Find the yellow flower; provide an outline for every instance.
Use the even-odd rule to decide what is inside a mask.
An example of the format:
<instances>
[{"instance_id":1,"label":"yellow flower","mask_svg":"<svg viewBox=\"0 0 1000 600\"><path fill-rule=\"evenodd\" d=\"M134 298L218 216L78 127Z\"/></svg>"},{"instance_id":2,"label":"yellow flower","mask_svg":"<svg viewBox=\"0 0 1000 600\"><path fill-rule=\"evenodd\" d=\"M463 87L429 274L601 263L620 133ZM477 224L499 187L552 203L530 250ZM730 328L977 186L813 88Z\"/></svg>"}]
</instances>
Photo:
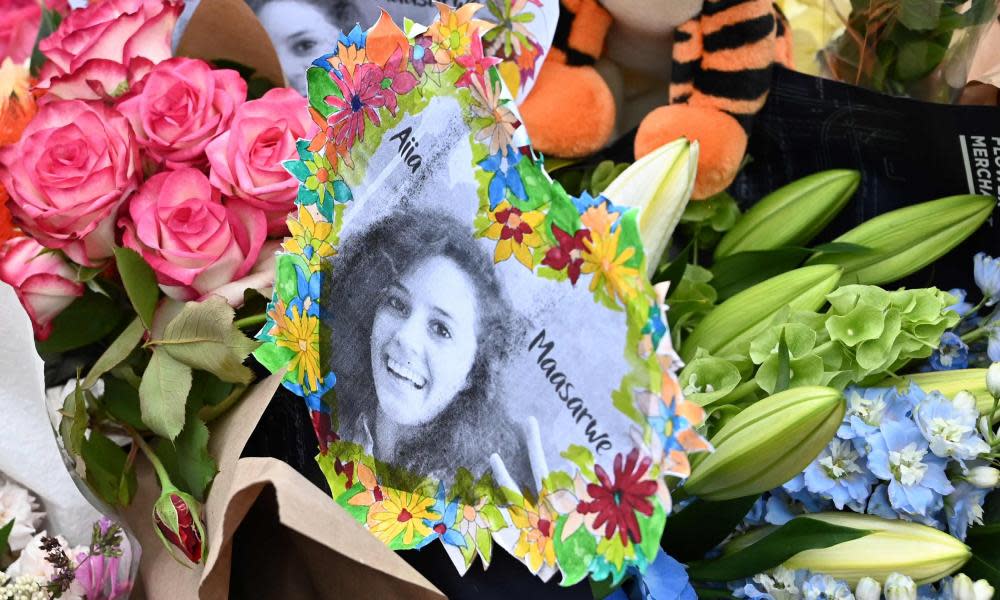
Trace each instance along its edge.
<instances>
[{"instance_id":1,"label":"yellow flower","mask_svg":"<svg viewBox=\"0 0 1000 600\"><path fill-rule=\"evenodd\" d=\"M526 560L528 565L532 572L537 572L543 565L554 567L556 559L555 555L553 537L555 530L555 521L558 515L551 510L543 492L536 509L527 498L523 507L513 506L508 508L512 524L520 530L520 535L513 551L516 557Z\"/></svg>"},{"instance_id":2,"label":"yellow flower","mask_svg":"<svg viewBox=\"0 0 1000 600\"><path fill-rule=\"evenodd\" d=\"M618 247L621 227L613 232L596 232L592 230L590 238L584 240L585 250L582 255L583 263L581 271L586 274L594 274L589 288L592 293L603 285L609 297L618 296L625 304L636 293L635 282L639 275L638 270L625 264L635 253L634 248L627 248L619 254Z\"/></svg>"},{"instance_id":3,"label":"yellow flower","mask_svg":"<svg viewBox=\"0 0 1000 600\"><path fill-rule=\"evenodd\" d=\"M300 205L297 218L289 218L287 222L291 235L283 243L284 249L292 253L305 256L309 261L310 271L315 272L319 270L323 259L335 255L335 250L329 241L332 236L332 224L327 222L317 222L305 206Z\"/></svg>"},{"instance_id":4,"label":"yellow flower","mask_svg":"<svg viewBox=\"0 0 1000 600\"><path fill-rule=\"evenodd\" d=\"M511 206L509 202L505 201L499 204L494 211L489 212L490 225L485 231L484 235L489 239L498 240L494 260L498 263L508 259L512 254L525 266L529 269L533 269L533 259L530 248L536 248L542 245L543 241L538 232L538 228L544 220L544 214L538 211L523 212L519 209Z\"/></svg>"},{"instance_id":5,"label":"yellow flower","mask_svg":"<svg viewBox=\"0 0 1000 600\"><path fill-rule=\"evenodd\" d=\"M438 19L427 30L434 43L434 56L436 61L442 65L446 66L451 63L454 57L466 54L470 51L471 43L471 35L481 35L493 27L494 25L486 21L471 18L483 5L473 2L464 5L456 10L444 3L437 3L440 14Z\"/></svg>"},{"instance_id":6,"label":"yellow flower","mask_svg":"<svg viewBox=\"0 0 1000 600\"><path fill-rule=\"evenodd\" d=\"M322 382L319 360L319 317L300 314L297 306L293 306L287 311L283 301L279 300L268 314L275 324L270 333L278 346L293 350L295 354L289 365L289 369L297 374L297 380L300 385L308 378L308 390L317 390Z\"/></svg>"},{"instance_id":7,"label":"yellow flower","mask_svg":"<svg viewBox=\"0 0 1000 600\"><path fill-rule=\"evenodd\" d=\"M384 489L384 501L373 504L369 510L368 525L371 532L384 543L389 544L402 533L404 545L412 544L416 536L422 538L430 534L430 529L424 522L424 518L433 521L441 517L435 513L431 512L427 509L434 504L435 500L418 494L391 489Z\"/></svg>"}]
</instances>

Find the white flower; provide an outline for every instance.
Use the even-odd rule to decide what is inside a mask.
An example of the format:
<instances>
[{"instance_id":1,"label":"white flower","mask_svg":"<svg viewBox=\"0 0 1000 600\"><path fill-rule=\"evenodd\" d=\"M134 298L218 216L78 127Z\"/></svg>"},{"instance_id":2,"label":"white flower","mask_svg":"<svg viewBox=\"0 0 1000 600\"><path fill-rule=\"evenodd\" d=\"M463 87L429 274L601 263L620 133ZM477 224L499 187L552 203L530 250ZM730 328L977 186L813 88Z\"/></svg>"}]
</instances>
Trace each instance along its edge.
<instances>
[{"instance_id":1,"label":"white flower","mask_svg":"<svg viewBox=\"0 0 1000 600\"><path fill-rule=\"evenodd\" d=\"M960 574L953 578L951 590L954 600L990 600L993 596L993 587L985 580L981 580L974 582L966 574Z\"/></svg>"},{"instance_id":2,"label":"white flower","mask_svg":"<svg viewBox=\"0 0 1000 600\"><path fill-rule=\"evenodd\" d=\"M978 488L987 489L992 489L1000 485L1000 471L996 468L988 466L977 466L970 469L965 479Z\"/></svg>"},{"instance_id":3,"label":"white flower","mask_svg":"<svg viewBox=\"0 0 1000 600\"><path fill-rule=\"evenodd\" d=\"M35 498L24 488L10 481L5 481L0 487L0 528L13 519L14 524L8 540L11 550L18 551L23 549L35 533L45 513L37 511L39 507Z\"/></svg>"},{"instance_id":4,"label":"white flower","mask_svg":"<svg viewBox=\"0 0 1000 600\"><path fill-rule=\"evenodd\" d=\"M917 596L916 586L913 580L908 576L897 573L892 573L887 578L885 582L885 596L886 600L916 600Z\"/></svg>"},{"instance_id":5,"label":"white flower","mask_svg":"<svg viewBox=\"0 0 1000 600\"><path fill-rule=\"evenodd\" d=\"M987 370L986 381L987 388L992 396L996 398L1000 397L1000 362L993 362Z\"/></svg>"},{"instance_id":6,"label":"white flower","mask_svg":"<svg viewBox=\"0 0 1000 600\"><path fill-rule=\"evenodd\" d=\"M870 577L863 577L858 583L855 590L855 596L856 600L881 600L881 585L874 579Z\"/></svg>"}]
</instances>

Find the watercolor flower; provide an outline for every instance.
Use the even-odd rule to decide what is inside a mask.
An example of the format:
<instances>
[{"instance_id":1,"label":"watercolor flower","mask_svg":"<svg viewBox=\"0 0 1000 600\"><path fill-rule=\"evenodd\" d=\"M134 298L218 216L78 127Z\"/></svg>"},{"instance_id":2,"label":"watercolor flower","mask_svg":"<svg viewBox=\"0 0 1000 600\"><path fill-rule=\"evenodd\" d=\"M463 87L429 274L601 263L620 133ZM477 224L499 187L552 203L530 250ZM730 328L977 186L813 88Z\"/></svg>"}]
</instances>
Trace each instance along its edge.
<instances>
[{"instance_id":1,"label":"watercolor flower","mask_svg":"<svg viewBox=\"0 0 1000 600\"><path fill-rule=\"evenodd\" d=\"M533 37L526 24L534 21L536 15L525 11L529 0L498 1L492 0L487 5L489 12L493 15L497 22L495 27L482 36L505 56L514 56L522 53L525 48L533 45Z\"/></svg>"},{"instance_id":2,"label":"watercolor flower","mask_svg":"<svg viewBox=\"0 0 1000 600\"><path fill-rule=\"evenodd\" d=\"M586 249L583 255L584 263L581 268L583 273L594 275L589 286L590 292L595 292L603 285L608 296L612 298L617 295L623 302L627 302L637 293L633 283L639 274L637 269L625 264L635 255L635 248L628 247L619 253L618 249L621 230L617 230L612 233L598 233L591 229L591 236L584 243Z\"/></svg>"},{"instance_id":3,"label":"watercolor flower","mask_svg":"<svg viewBox=\"0 0 1000 600\"><path fill-rule=\"evenodd\" d=\"M417 537L423 538L430 532L430 528L426 525L425 520L437 520L440 516L430 511L430 507L435 503L435 499L422 496L420 494L385 488L383 501L371 505L368 517L368 527L377 538L388 544L401 535L403 544L410 546Z\"/></svg>"},{"instance_id":4,"label":"watercolor flower","mask_svg":"<svg viewBox=\"0 0 1000 600\"><path fill-rule=\"evenodd\" d=\"M435 540L439 539L445 544L463 548L467 545L463 535L456 527L459 506L456 498L449 502L446 501L444 485L439 483L434 505L432 509L438 516L424 520L424 524L430 528L430 532L417 546L418 550Z\"/></svg>"},{"instance_id":5,"label":"watercolor flower","mask_svg":"<svg viewBox=\"0 0 1000 600\"><path fill-rule=\"evenodd\" d=\"M329 160L322 153L314 153L311 158L302 162L309 171L309 175L303 183L307 189L316 192L319 197L320 204L324 203L327 193L335 197L338 195L335 184L339 182L344 186L343 182L337 179L335 170Z\"/></svg>"},{"instance_id":6,"label":"watercolor flower","mask_svg":"<svg viewBox=\"0 0 1000 600\"><path fill-rule=\"evenodd\" d=\"M587 192L583 192L580 197L571 199L581 215L581 221L585 227L600 233L606 233L616 230L619 219L624 215L624 208L614 205L603 196L591 197Z\"/></svg>"},{"instance_id":7,"label":"watercolor flower","mask_svg":"<svg viewBox=\"0 0 1000 600\"><path fill-rule=\"evenodd\" d=\"M418 80L414 75L406 70L406 61L407 55L403 54L402 50L397 49L391 56L382 70L382 74L380 86L385 107L389 109L390 113L395 115L397 110L397 96L406 94L416 87Z\"/></svg>"},{"instance_id":8,"label":"watercolor flower","mask_svg":"<svg viewBox=\"0 0 1000 600\"><path fill-rule=\"evenodd\" d=\"M558 271L566 270L571 283L575 285L580 275L583 264L583 253L586 249L584 242L590 238L590 232L586 229L580 229L575 234L571 235L560 228L556 225L552 225L552 231L559 245L550 248L541 263Z\"/></svg>"},{"instance_id":9,"label":"watercolor flower","mask_svg":"<svg viewBox=\"0 0 1000 600\"><path fill-rule=\"evenodd\" d=\"M456 57L454 61L466 70L455 83L456 87L470 87L474 78L479 82L482 87L485 87L489 69L502 61L498 58L493 57L484 54L482 39L478 36L474 36L471 43L469 54Z\"/></svg>"},{"instance_id":10,"label":"watercolor flower","mask_svg":"<svg viewBox=\"0 0 1000 600\"><path fill-rule=\"evenodd\" d=\"M309 114L313 121L319 128L316 134L310 141L306 149L310 152L317 152L325 147L325 156L330 162L335 171L341 159L347 167L353 168L353 162L349 154L350 144L336 142L335 129L315 108L309 107Z\"/></svg>"},{"instance_id":11,"label":"watercolor flower","mask_svg":"<svg viewBox=\"0 0 1000 600\"><path fill-rule=\"evenodd\" d=\"M477 3L470 2L457 9L453 9L445 3L440 3L436 5L440 13L439 18L429 27L427 32L431 37L434 43L434 57L438 64L445 65L451 64L453 58L468 53L473 39L492 28L494 24L478 19L471 18L483 6Z\"/></svg>"},{"instance_id":12,"label":"watercolor flower","mask_svg":"<svg viewBox=\"0 0 1000 600\"><path fill-rule=\"evenodd\" d=\"M413 66L417 74L422 77L427 67L432 67L437 64L432 48L433 41L431 37L426 35L421 35L414 39L410 51L410 62Z\"/></svg>"},{"instance_id":13,"label":"watercolor flower","mask_svg":"<svg viewBox=\"0 0 1000 600\"><path fill-rule=\"evenodd\" d=\"M319 272L310 270L309 273L304 272L300 265L295 265L296 281L296 296L289 304L289 309L295 309L300 315L319 317L320 281L321 277Z\"/></svg>"},{"instance_id":14,"label":"watercolor flower","mask_svg":"<svg viewBox=\"0 0 1000 600\"><path fill-rule=\"evenodd\" d=\"M337 71L340 75L349 74L353 75L358 66L368 62L365 46L367 33L361 30L360 26L356 24L348 35L340 34L336 50L333 54L325 57L325 61L331 69ZM318 65L324 67L326 65Z\"/></svg>"},{"instance_id":15,"label":"watercolor flower","mask_svg":"<svg viewBox=\"0 0 1000 600\"><path fill-rule=\"evenodd\" d=\"M653 459L644 456L640 461L638 449L633 449L625 458L620 454L615 457L613 468L613 478L599 465L595 465L595 472L600 482L588 484L587 490L593 500L580 504L579 511L584 514L595 513L596 517L594 524L595 529L605 526L604 536L609 539L618 531L622 544L627 544L629 539L639 544L642 539L636 513L652 516L654 508L648 498L657 492L657 481L645 478Z\"/></svg>"},{"instance_id":16,"label":"watercolor flower","mask_svg":"<svg viewBox=\"0 0 1000 600\"><path fill-rule=\"evenodd\" d=\"M336 252L330 242L330 238L332 234L332 223L315 220L311 212L305 206L299 205L297 218L289 218L288 225L291 236L285 239L282 245L285 250L291 253L305 256L309 261L310 270L318 271L323 258L333 256Z\"/></svg>"},{"instance_id":17,"label":"watercolor flower","mask_svg":"<svg viewBox=\"0 0 1000 600\"><path fill-rule=\"evenodd\" d=\"M498 263L508 259L513 254L519 262L529 269L533 269L533 259L531 253L531 248L536 248L542 245L542 239L538 232L538 228L544 220L545 216L541 211L532 211L524 212L505 201L497 206L496 210L488 213L491 224L486 230L484 235L490 239L498 240L494 260Z\"/></svg>"},{"instance_id":18,"label":"watercolor flower","mask_svg":"<svg viewBox=\"0 0 1000 600\"><path fill-rule=\"evenodd\" d=\"M348 500L348 504L355 506L371 506L385 500L385 495L378 484L376 476L372 469L362 463L356 463L356 473L358 481L364 486L364 490L353 496ZM348 478L349 483L351 478Z\"/></svg>"},{"instance_id":19,"label":"watercolor flower","mask_svg":"<svg viewBox=\"0 0 1000 600\"><path fill-rule=\"evenodd\" d=\"M279 299L275 306L268 312L268 316L276 323L269 333L275 340L277 346L290 349L295 353L289 364L289 370L295 373L297 382L302 385L307 379L309 389L316 389L322 384L319 360L319 317L300 313L297 307L291 306L286 309L283 302Z\"/></svg>"},{"instance_id":20,"label":"watercolor flower","mask_svg":"<svg viewBox=\"0 0 1000 600\"><path fill-rule=\"evenodd\" d=\"M514 549L514 556L525 560L532 572L536 572L544 566L554 567L556 559L553 536L555 531L555 521L559 515L553 513L547 502L544 491L539 500L537 507L532 505L529 500L525 499L524 506L510 506L508 510L512 524L521 531Z\"/></svg>"},{"instance_id":21,"label":"watercolor flower","mask_svg":"<svg viewBox=\"0 0 1000 600\"><path fill-rule=\"evenodd\" d=\"M377 110L385 105L385 96L382 92L382 69L375 64L367 63L357 67L353 74L346 72L342 76L334 78L342 97L328 96L326 101L338 111L331 115L329 122L333 129L335 143L350 145L364 136L366 118L376 127L382 124Z\"/></svg>"},{"instance_id":22,"label":"watercolor flower","mask_svg":"<svg viewBox=\"0 0 1000 600\"><path fill-rule=\"evenodd\" d=\"M520 174L515 167L521 161L521 155L507 148L489 156L478 164L484 171L493 173L488 189L488 195L490 203L490 210L494 210L506 197L507 189L522 201L527 199L526 191Z\"/></svg>"},{"instance_id":23,"label":"watercolor flower","mask_svg":"<svg viewBox=\"0 0 1000 600\"><path fill-rule=\"evenodd\" d=\"M8 57L0 63L0 146L14 143L19 139L22 132L38 110L34 98L30 92L30 79L28 69L24 66L16 64Z\"/></svg>"},{"instance_id":24,"label":"watercolor flower","mask_svg":"<svg viewBox=\"0 0 1000 600\"><path fill-rule=\"evenodd\" d=\"M505 155L509 152L514 133L521 123L513 112L503 104L500 94L501 83L499 79L481 86L474 78L472 86L474 102L471 107L473 114L479 119L489 119L489 123L476 133L476 139L481 142L489 141L489 154L493 155L499 152Z\"/></svg>"}]
</instances>

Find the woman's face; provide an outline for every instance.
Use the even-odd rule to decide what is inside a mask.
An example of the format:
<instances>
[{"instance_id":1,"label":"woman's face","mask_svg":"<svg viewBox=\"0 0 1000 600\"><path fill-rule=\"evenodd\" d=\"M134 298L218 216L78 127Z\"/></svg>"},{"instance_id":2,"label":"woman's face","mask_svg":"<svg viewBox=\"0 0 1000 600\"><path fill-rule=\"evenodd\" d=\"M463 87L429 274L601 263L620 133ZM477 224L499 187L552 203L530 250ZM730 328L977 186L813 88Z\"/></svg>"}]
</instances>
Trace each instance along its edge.
<instances>
[{"instance_id":1,"label":"woman's face","mask_svg":"<svg viewBox=\"0 0 1000 600\"><path fill-rule=\"evenodd\" d=\"M467 274L449 257L435 256L418 263L399 279L388 286L379 301L373 325L371 341L371 357L373 380L380 408L387 417L402 425L422 425L435 419L465 387L477 351L477 301L473 284Z\"/></svg>"},{"instance_id":2,"label":"woman's face","mask_svg":"<svg viewBox=\"0 0 1000 600\"><path fill-rule=\"evenodd\" d=\"M291 86L305 96L306 92L306 71L312 61L324 53L335 47L340 31L336 24L330 22L324 12L310 3L299 0L273 0L263 5L258 14L258 18L267 32L275 47L283 70Z\"/></svg>"}]
</instances>

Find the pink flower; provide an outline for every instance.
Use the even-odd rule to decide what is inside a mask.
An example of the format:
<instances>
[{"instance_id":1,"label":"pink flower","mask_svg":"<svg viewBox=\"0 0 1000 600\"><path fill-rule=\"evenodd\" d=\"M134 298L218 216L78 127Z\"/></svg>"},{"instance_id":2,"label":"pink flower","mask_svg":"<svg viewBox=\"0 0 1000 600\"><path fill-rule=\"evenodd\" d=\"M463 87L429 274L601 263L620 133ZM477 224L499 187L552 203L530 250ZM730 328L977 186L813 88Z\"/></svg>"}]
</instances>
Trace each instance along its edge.
<instances>
[{"instance_id":1,"label":"pink flower","mask_svg":"<svg viewBox=\"0 0 1000 600\"><path fill-rule=\"evenodd\" d=\"M309 118L307 100L292 89L281 88L268 91L262 98L248 102L238 108L229 130L211 142L206 149L211 168L211 182L225 194L239 198L264 211L267 215L269 232L273 234L287 233L285 218L293 210L299 181L284 169L282 161L297 158L296 141L313 137L319 128Z\"/></svg>"},{"instance_id":2,"label":"pink flower","mask_svg":"<svg viewBox=\"0 0 1000 600\"><path fill-rule=\"evenodd\" d=\"M120 102L118 108L131 123L139 144L153 160L172 169L188 166L197 167L207 166L206 147L211 140L228 129L236 110L246 99L247 85L235 70L214 70L206 63L200 60L187 58L173 58L157 64L133 92Z\"/></svg>"},{"instance_id":3,"label":"pink flower","mask_svg":"<svg viewBox=\"0 0 1000 600\"><path fill-rule=\"evenodd\" d=\"M16 144L0 148L0 182L10 194L8 206L16 224L46 247L63 250L71 260L92 267L111 255L114 244L114 223L118 210L125 198L137 188L140 176L138 152L133 132L126 119L113 109L101 104L73 100L51 102L41 107Z\"/></svg>"},{"instance_id":4,"label":"pink flower","mask_svg":"<svg viewBox=\"0 0 1000 600\"><path fill-rule=\"evenodd\" d=\"M38 0L4 0L3 6L0 10L0 61L5 57L9 57L16 63L20 64L27 60L30 56L39 31L41 16L41 7ZM52 10L65 14L69 9L66 0L46 0L45 4Z\"/></svg>"},{"instance_id":5,"label":"pink flower","mask_svg":"<svg viewBox=\"0 0 1000 600\"><path fill-rule=\"evenodd\" d=\"M18 237L7 241L0 249L0 280L12 286L17 296L31 319L36 338L44 341L51 333L51 321L84 292L84 286L76 280L74 269L57 253L45 252L45 248L33 239L26 237Z\"/></svg>"},{"instance_id":6,"label":"pink flower","mask_svg":"<svg viewBox=\"0 0 1000 600\"><path fill-rule=\"evenodd\" d=\"M183 7L181 0L105 0L71 12L55 32L39 44L39 49L48 59L40 75L40 88L50 88L51 93L60 98L90 99L120 95L129 84L137 81L154 65L171 57L172 32Z\"/></svg>"},{"instance_id":7,"label":"pink flower","mask_svg":"<svg viewBox=\"0 0 1000 600\"><path fill-rule=\"evenodd\" d=\"M168 296L180 300L192 300L243 276L254 266L266 236L266 222L262 212L242 202L230 200L224 205L219 191L213 188L205 175L196 169L183 168L178 170L160 173L150 178L130 200L127 215L121 219L119 225L124 228L123 244L139 252L155 271L161 288Z\"/></svg>"},{"instance_id":8,"label":"pink flower","mask_svg":"<svg viewBox=\"0 0 1000 600\"><path fill-rule=\"evenodd\" d=\"M345 69L340 77L334 76L333 78L341 93L341 97L333 96L326 97L326 102L339 110L330 116L329 121L334 130L336 144L352 146L355 141L364 137L365 117L377 127L381 124L378 109L385 105L385 97L382 92L383 71L380 67L372 63L365 63L356 68L353 75Z\"/></svg>"}]
</instances>

